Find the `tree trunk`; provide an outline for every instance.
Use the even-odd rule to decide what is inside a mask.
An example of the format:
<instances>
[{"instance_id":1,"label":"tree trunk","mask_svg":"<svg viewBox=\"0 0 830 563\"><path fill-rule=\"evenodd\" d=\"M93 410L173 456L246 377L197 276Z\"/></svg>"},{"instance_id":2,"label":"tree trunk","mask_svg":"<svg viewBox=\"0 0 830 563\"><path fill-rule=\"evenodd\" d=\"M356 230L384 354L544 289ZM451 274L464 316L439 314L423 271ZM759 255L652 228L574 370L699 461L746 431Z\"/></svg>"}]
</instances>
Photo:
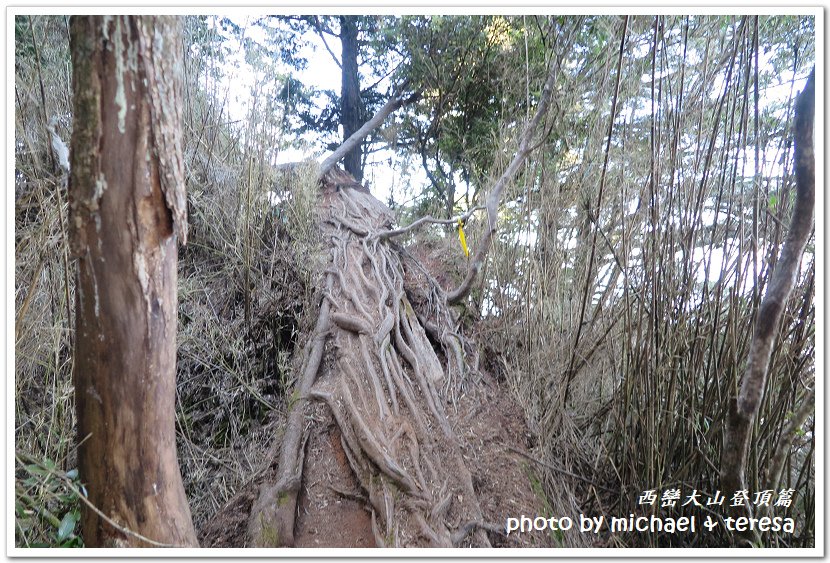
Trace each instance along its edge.
<instances>
[{"instance_id":1,"label":"tree trunk","mask_svg":"<svg viewBox=\"0 0 830 563\"><path fill-rule=\"evenodd\" d=\"M815 117L815 69L813 69L803 90L796 100L794 129L795 151L796 200L787 237L759 310L745 370L737 397L731 399L726 421L726 429L721 464L721 486L727 493L747 489L746 469L754 421L759 411L767 379L772 352L782 316L798 274L799 263L812 231L815 200L815 156L813 142L813 125ZM735 516L750 516L751 507L747 505L731 509ZM742 535L744 539L757 540L756 533Z\"/></svg>"},{"instance_id":2,"label":"tree trunk","mask_svg":"<svg viewBox=\"0 0 830 563\"><path fill-rule=\"evenodd\" d=\"M342 49L341 124L343 128L343 139L345 143L363 124L362 109L357 58L358 54L357 21L357 16L340 16L340 34ZM362 143L349 152L344 158L344 167L358 182L362 181L363 174L362 157Z\"/></svg>"},{"instance_id":3,"label":"tree trunk","mask_svg":"<svg viewBox=\"0 0 830 563\"><path fill-rule=\"evenodd\" d=\"M73 69L74 119L70 189L71 243L78 262L74 380L78 418L79 468L95 510L85 509L82 520L84 540L88 547L140 547L156 545L194 546L197 542L177 462L175 439L175 377L177 305L177 240L187 237L181 147L179 82L181 69L178 20L171 17L85 16L72 18L70 31Z\"/></svg>"}]
</instances>

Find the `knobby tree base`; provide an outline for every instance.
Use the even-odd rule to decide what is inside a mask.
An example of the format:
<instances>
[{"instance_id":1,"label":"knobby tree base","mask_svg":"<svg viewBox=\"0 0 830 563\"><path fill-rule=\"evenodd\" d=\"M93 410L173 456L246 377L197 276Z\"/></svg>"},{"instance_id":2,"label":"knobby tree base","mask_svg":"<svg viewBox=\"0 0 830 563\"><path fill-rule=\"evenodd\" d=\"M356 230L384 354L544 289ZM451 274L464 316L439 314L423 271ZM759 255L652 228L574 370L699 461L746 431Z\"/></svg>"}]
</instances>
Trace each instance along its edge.
<instances>
[{"instance_id":1,"label":"knobby tree base","mask_svg":"<svg viewBox=\"0 0 830 563\"><path fill-rule=\"evenodd\" d=\"M305 349L299 389L282 442L276 482L264 484L252 509L248 527L248 546L273 547L295 545L296 514L301 487L325 486L343 498L366 505L374 545L381 547L414 546L490 546L486 530L499 530L499 526L484 521L472 479L446 411L465 378L464 343L456 332L442 292L425 272L419 294L426 297L416 311L407 295L404 264L396 245L377 236L391 225L392 213L345 173L336 168L323 175L319 205L322 231L331 255L325 274L326 285L315 330ZM325 473L326 483L308 482L307 451L314 451L315 471L321 459L334 460ZM335 427L324 433L314 432L314 426ZM436 343L447 363L443 364L432 344Z\"/></svg>"}]
</instances>

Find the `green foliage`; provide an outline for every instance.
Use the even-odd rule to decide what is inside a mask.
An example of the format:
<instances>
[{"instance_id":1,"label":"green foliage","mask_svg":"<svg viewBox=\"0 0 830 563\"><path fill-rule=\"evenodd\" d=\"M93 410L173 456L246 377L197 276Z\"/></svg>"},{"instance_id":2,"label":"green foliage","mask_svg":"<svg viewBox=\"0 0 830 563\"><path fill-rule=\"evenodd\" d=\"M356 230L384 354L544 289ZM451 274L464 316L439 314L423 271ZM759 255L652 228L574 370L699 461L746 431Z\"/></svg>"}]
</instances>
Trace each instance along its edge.
<instances>
[{"instance_id":1,"label":"green foliage","mask_svg":"<svg viewBox=\"0 0 830 563\"><path fill-rule=\"evenodd\" d=\"M340 16L314 16L270 16L257 21L255 25L265 31L266 37L262 43L255 43L257 50L267 54L267 59L274 67L278 63L291 69L278 96L287 117L288 131L298 136L313 132L317 143L327 150L333 150L342 142L338 130L342 120L340 92L322 89L302 82L295 73L307 67L309 61L301 55L304 49L312 46L311 38L316 36L327 45L329 49L318 49L317 56L334 58L335 62L340 65ZM388 22L394 19L371 15L355 16L358 32L361 90L360 94L364 121L368 119L388 98L392 93L380 91L382 78L390 74L393 64L388 55L395 44L394 38L390 35ZM370 137L368 144L375 142Z\"/></svg>"},{"instance_id":2,"label":"green foliage","mask_svg":"<svg viewBox=\"0 0 830 563\"><path fill-rule=\"evenodd\" d=\"M493 167L493 154L503 146L500 129L507 116L512 120L526 110L530 101L525 94L525 76L515 74L527 68L534 69L532 90L538 91L538 69L546 64L540 38L522 18L495 16L421 16L402 18L398 23L403 61L399 72L423 93L419 102L404 113L400 131L401 143L420 158L431 183L432 195L442 202L447 217L453 214L458 196L462 193L459 182L474 190L483 188ZM524 60L526 35L529 59Z\"/></svg>"},{"instance_id":3,"label":"green foliage","mask_svg":"<svg viewBox=\"0 0 830 563\"><path fill-rule=\"evenodd\" d=\"M28 20L29 16L23 16L19 15L15 17L15 61L17 66L25 61L35 56L36 51L33 37L29 28Z\"/></svg>"},{"instance_id":4,"label":"green foliage","mask_svg":"<svg viewBox=\"0 0 830 563\"><path fill-rule=\"evenodd\" d=\"M58 469L54 461L49 459L37 460L20 455L16 457L18 463L17 476L15 483L15 520L16 544L25 547L60 547L67 548L84 547L77 525L80 520L80 495L86 495L86 490L80 482L77 468L64 472Z\"/></svg>"}]
</instances>

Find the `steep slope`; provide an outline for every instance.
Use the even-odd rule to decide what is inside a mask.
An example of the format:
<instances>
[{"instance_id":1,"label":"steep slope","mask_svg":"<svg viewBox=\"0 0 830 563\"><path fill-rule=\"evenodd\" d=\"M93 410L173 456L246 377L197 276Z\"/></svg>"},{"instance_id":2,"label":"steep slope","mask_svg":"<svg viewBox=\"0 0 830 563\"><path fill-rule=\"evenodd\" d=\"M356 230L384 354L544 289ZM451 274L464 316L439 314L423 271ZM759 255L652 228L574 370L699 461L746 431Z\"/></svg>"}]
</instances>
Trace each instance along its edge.
<instances>
[{"instance_id":1,"label":"steep slope","mask_svg":"<svg viewBox=\"0 0 830 563\"><path fill-rule=\"evenodd\" d=\"M532 493L528 466L511 448L522 448L526 432L520 412L487 375L473 368L476 348L458 333L442 290L426 270L383 235L391 225L392 213L347 174L336 168L322 177L318 208L322 233L330 253L317 326L305 346L303 366L280 450L269 471L231 502L230 524L220 515L203 534L203 545L240 545L240 512L250 508L245 545L268 547L468 546L529 545L546 537L503 536L505 517L542 513L539 500Z\"/></svg>"}]
</instances>

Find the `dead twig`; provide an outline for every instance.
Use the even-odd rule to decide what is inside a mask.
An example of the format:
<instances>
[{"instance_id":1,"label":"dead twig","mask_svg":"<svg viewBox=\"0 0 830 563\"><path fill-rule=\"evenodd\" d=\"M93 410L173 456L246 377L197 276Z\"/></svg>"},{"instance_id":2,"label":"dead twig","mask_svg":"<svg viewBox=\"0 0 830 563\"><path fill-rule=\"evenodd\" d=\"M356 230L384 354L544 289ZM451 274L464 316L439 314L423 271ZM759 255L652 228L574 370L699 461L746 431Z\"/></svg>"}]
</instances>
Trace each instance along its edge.
<instances>
[{"instance_id":1,"label":"dead twig","mask_svg":"<svg viewBox=\"0 0 830 563\"><path fill-rule=\"evenodd\" d=\"M553 465L536 458L511 446L507 446L507 449L512 452L516 453L537 464L561 474L580 480L598 489L611 493L617 494L618 492L598 484L590 479Z\"/></svg>"}]
</instances>

